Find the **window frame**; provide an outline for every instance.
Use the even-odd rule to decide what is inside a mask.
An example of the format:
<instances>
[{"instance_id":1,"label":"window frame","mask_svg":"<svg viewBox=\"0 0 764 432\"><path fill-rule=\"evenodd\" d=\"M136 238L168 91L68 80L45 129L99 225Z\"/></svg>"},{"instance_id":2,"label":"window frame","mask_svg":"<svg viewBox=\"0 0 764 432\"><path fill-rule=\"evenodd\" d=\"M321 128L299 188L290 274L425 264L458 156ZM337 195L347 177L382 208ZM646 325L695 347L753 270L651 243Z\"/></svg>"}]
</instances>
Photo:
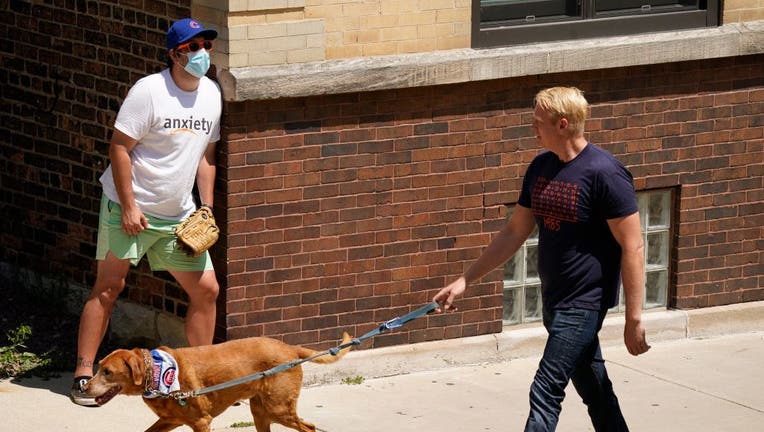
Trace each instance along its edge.
<instances>
[{"instance_id":1,"label":"window frame","mask_svg":"<svg viewBox=\"0 0 764 432\"><path fill-rule=\"evenodd\" d=\"M503 25L499 23L485 24L481 23L481 0L472 0L472 21L471 44L472 48L488 48L540 42L563 41L598 37L630 35L653 32L683 30L719 26L720 0L705 0L706 9L692 10L682 10L674 12L649 12L637 15L614 11L595 13L591 10L595 0L582 0L583 16L558 20L540 19L534 23L511 25Z\"/></svg>"}]
</instances>

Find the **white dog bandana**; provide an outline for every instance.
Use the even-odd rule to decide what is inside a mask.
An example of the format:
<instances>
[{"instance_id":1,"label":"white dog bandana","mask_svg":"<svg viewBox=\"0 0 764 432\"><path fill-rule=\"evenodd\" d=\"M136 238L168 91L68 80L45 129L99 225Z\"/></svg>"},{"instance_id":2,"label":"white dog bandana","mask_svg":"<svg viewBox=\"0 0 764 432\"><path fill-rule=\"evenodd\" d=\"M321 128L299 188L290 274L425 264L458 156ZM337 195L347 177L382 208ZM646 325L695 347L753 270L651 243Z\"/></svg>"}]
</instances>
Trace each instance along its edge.
<instances>
[{"instance_id":1,"label":"white dog bandana","mask_svg":"<svg viewBox=\"0 0 764 432\"><path fill-rule=\"evenodd\" d=\"M178 378L178 368L176 360L168 353L157 349L150 351L153 369L152 374L151 388L146 390L142 397L147 398L154 398L180 390L180 384Z\"/></svg>"}]
</instances>

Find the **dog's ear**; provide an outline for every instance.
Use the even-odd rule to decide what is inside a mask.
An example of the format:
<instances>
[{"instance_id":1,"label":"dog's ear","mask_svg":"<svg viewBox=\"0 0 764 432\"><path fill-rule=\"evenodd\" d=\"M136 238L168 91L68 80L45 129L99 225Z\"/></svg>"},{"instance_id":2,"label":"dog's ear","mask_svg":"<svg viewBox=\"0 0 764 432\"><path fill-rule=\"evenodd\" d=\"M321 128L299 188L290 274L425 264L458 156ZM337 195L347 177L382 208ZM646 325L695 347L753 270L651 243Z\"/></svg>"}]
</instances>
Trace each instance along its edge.
<instances>
[{"instance_id":1,"label":"dog's ear","mask_svg":"<svg viewBox=\"0 0 764 432\"><path fill-rule=\"evenodd\" d=\"M142 386L144 382L145 370L145 366L143 362L143 358L140 349L133 349L130 353L126 361L128 368L130 369L134 384L137 386Z\"/></svg>"}]
</instances>

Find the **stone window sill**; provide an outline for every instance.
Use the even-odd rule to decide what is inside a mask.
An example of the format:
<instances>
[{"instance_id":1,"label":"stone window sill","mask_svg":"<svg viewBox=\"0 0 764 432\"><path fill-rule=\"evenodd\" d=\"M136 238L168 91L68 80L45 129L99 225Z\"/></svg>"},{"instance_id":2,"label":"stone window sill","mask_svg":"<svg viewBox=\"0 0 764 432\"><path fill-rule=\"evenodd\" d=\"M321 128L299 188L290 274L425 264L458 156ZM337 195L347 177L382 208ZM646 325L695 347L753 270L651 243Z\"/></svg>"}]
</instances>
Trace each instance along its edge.
<instances>
[{"instance_id":1,"label":"stone window sill","mask_svg":"<svg viewBox=\"0 0 764 432\"><path fill-rule=\"evenodd\" d=\"M731 57L764 53L764 21L725 24L719 27L614 37L526 45L487 49L460 49L412 54L343 59L279 66L249 67L221 70L218 77L226 101L258 100L393 89L448 84L565 72Z\"/></svg>"}]
</instances>

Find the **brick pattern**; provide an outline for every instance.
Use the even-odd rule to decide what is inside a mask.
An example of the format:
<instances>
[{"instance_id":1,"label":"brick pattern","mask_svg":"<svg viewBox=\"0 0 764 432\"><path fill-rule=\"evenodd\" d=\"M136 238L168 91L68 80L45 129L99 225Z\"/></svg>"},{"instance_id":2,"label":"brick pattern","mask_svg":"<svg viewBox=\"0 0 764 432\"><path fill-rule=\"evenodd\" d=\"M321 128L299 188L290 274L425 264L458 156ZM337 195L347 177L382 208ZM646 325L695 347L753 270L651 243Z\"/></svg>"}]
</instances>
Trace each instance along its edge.
<instances>
[{"instance_id":1,"label":"brick pattern","mask_svg":"<svg viewBox=\"0 0 764 432\"><path fill-rule=\"evenodd\" d=\"M525 166L539 152L530 127L532 97L540 87L576 82L594 105L587 126L589 139L614 153L633 171L637 189L672 188L677 191L677 240L672 266L676 273L670 305L685 309L764 299L762 252L764 244L764 141L762 123L764 108L764 56L584 72L405 90L229 104L227 117L228 253L227 336L235 338L253 334L277 335L292 343L314 344L338 338L343 329L359 335L427 300L471 263L506 219L506 205L517 201ZM402 331L376 338L367 345L375 347L497 332L501 329L501 271L495 271L470 290L470 295L460 302L461 313L426 317Z\"/></svg>"},{"instance_id":2,"label":"brick pattern","mask_svg":"<svg viewBox=\"0 0 764 432\"><path fill-rule=\"evenodd\" d=\"M94 283L96 230L101 190L98 179L108 162L108 144L114 119L124 96L136 80L165 66L165 34L173 17L189 16L189 2L168 1L72 2L2 2L0 57L0 179L2 200L0 205L1 237L0 260L57 278L61 275L88 288ZM150 273L145 261L135 270L130 272L125 296L170 313L185 316L188 298L167 273Z\"/></svg>"}]
</instances>

